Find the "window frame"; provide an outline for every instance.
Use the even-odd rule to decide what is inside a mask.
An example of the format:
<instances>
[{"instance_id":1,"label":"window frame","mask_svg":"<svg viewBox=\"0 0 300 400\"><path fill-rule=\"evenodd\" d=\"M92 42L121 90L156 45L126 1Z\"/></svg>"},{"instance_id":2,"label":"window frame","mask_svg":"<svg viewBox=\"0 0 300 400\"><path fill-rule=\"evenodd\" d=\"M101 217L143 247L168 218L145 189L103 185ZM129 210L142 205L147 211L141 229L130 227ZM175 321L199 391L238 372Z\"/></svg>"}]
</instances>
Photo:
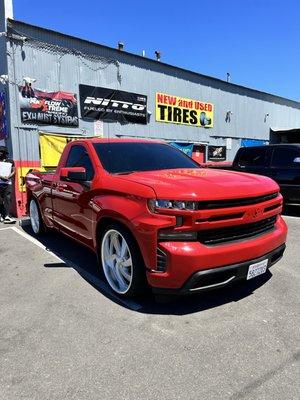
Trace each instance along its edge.
<instances>
[{"instance_id":1,"label":"window frame","mask_svg":"<svg viewBox=\"0 0 300 400\"><path fill-rule=\"evenodd\" d=\"M87 179L87 181L92 182L95 177L96 173L96 169L94 165L93 161L89 154L88 149L84 144L80 143L76 144L74 143L70 148L66 159L65 166L67 168L77 167L81 167L85 168L87 174L87 172L88 172L86 167L82 165L70 166L68 164L69 159L71 155L72 151L75 147L84 149L85 152L91 164L92 170L92 175L91 179Z\"/></svg>"},{"instance_id":2,"label":"window frame","mask_svg":"<svg viewBox=\"0 0 300 400\"><path fill-rule=\"evenodd\" d=\"M252 168L266 168L267 166L267 158L268 150L267 146L263 146L258 148L256 147L246 147L242 148L239 155L239 159L237 161L237 165L238 167L243 169ZM255 165L257 164L250 164L252 165L246 164L241 164L241 160L245 154L252 152L250 151L253 149L260 150L258 151L264 152L263 159L263 164ZM249 150L247 149L251 149L251 150Z\"/></svg>"},{"instance_id":3,"label":"window frame","mask_svg":"<svg viewBox=\"0 0 300 400\"><path fill-rule=\"evenodd\" d=\"M297 157L300 157L300 148L298 148L287 146L279 146L273 148L272 156L270 166L273 169L300 169L300 163L295 163L295 165L291 164L290 165L278 166L279 165L275 166L273 163L274 157L276 150L286 150L297 151L298 149L299 156Z\"/></svg>"}]
</instances>

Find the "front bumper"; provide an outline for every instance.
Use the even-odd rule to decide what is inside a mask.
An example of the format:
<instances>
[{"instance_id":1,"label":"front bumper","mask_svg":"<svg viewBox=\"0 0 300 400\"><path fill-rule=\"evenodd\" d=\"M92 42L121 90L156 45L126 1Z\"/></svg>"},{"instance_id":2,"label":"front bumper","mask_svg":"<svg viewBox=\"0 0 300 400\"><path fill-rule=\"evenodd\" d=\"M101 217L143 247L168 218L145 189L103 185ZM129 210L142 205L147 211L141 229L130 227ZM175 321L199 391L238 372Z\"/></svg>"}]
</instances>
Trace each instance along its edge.
<instances>
[{"instance_id":1,"label":"front bumper","mask_svg":"<svg viewBox=\"0 0 300 400\"><path fill-rule=\"evenodd\" d=\"M251 263L255 260L267 257L285 244L287 233L287 228L283 219L279 216L273 230L254 238L217 245L207 245L197 242L163 242L159 244L160 249L166 254L166 260L167 268L165 272L160 272L153 270L147 270L147 279L149 284L154 290L167 289L180 291L193 276L200 276L200 274L215 274L223 268L228 268L232 266L241 265ZM228 279L232 277L231 276L221 282Z\"/></svg>"},{"instance_id":2,"label":"front bumper","mask_svg":"<svg viewBox=\"0 0 300 400\"><path fill-rule=\"evenodd\" d=\"M274 250L260 257L248 261L219 268L203 270L194 273L185 283L181 288L174 289L160 288L154 287L152 292L159 294L170 294L185 295L198 293L224 287L240 280L246 280L249 267L252 264L268 259L268 263L267 267L268 269L278 261L279 261L283 254L285 249L285 244L284 244Z\"/></svg>"}]
</instances>

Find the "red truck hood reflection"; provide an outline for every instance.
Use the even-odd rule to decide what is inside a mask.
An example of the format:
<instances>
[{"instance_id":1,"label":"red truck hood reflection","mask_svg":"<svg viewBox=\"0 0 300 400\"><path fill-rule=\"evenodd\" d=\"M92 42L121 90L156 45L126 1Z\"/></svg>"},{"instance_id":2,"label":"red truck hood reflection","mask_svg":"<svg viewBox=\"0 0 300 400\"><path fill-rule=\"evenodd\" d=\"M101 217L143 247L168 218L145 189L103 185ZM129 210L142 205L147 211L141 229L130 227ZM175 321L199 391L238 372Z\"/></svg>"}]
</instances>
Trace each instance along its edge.
<instances>
[{"instance_id":1,"label":"red truck hood reflection","mask_svg":"<svg viewBox=\"0 0 300 400\"><path fill-rule=\"evenodd\" d=\"M125 180L142 184L151 187L155 192L158 198L165 199L178 199L187 200L191 199L200 200L209 200L252 197L258 196L274 192L279 189L278 185L271 179L262 176L232 171L216 170L205 168L199 169L180 169L164 170L144 172L137 172L126 175L120 175L117 177Z\"/></svg>"}]
</instances>

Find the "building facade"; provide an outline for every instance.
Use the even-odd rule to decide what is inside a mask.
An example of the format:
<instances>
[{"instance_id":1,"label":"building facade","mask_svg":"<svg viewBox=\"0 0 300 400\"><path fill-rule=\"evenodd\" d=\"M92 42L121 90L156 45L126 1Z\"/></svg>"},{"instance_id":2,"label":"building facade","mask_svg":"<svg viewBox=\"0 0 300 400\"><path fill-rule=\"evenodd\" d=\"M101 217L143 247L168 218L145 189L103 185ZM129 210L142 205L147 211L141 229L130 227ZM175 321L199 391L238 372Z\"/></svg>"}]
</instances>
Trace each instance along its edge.
<instances>
[{"instance_id":1,"label":"building facade","mask_svg":"<svg viewBox=\"0 0 300 400\"><path fill-rule=\"evenodd\" d=\"M1 22L0 51L0 66L2 102L5 115L0 141L8 146L17 166L17 176L15 184L16 211L19 216L25 213L26 195L24 188L24 176L30 168L54 168L59 153L68 140L79 136L136 137L165 140L191 152L198 161L221 160L231 161L240 146L284 140L296 141L300 131L300 103L165 64L159 61L118 50L17 21L12 19L12 12L4 9L5 0L0 1Z\"/></svg>"}]
</instances>

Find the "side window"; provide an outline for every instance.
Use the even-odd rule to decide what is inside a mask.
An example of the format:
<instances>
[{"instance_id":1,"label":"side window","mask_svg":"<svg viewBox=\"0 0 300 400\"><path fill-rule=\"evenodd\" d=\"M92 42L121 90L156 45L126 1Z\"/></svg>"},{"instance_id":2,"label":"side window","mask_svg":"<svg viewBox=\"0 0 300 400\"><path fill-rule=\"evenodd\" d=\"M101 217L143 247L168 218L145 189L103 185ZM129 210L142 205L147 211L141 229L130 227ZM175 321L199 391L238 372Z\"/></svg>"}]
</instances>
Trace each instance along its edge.
<instances>
[{"instance_id":1,"label":"side window","mask_svg":"<svg viewBox=\"0 0 300 400\"><path fill-rule=\"evenodd\" d=\"M249 167L255 166L256 167L260 167L265 165L265 161L266 157L267 149L266 147L256 148L258 147L252 147L254 148L249 148L245 149L241 152L240 157L238 161L238 165L240 166Z\"/></svg>"},{"instance_id":2,"label":"side window","mask_svg":"<svg viewBox=\"0 0 300 400\"><path fill-rule=\"evenodd\" d=\"M300 168L300 150L291 148L279 147L274 149L274 151L272 161L272 167L296 167Z\"/></svg>"},{"instance_id":3,"label":"side window","mask_svg":"<svg viewBox=\"0 0 300 400\"><path fill-rule=\"evenodd\" d=\"M66 163L66 167L84 167L86 170L87 176L87 180L92 180L94 176L94 169L90 158L87 151L84 146L78 145L73 145L69 153L68 158Z\"/></svg>"}]
</instances>

